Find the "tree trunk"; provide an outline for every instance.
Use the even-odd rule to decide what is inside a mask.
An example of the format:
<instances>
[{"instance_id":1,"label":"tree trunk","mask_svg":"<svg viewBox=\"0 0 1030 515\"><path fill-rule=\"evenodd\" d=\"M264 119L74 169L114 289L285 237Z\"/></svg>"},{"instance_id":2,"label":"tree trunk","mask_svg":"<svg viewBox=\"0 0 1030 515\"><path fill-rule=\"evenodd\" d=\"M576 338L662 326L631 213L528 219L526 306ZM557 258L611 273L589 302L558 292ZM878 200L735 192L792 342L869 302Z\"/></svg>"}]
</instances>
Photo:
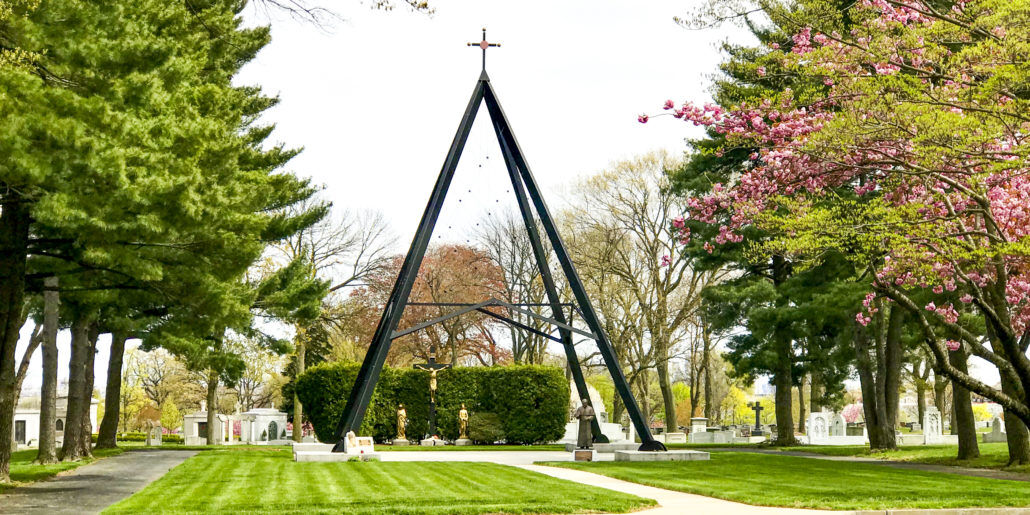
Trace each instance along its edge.
<instances>
[{"instance_id":1,"label":"tree trunk","mask_svg":"<svg viewBox=\"0 0 1030 515\"><path fill-rule=\"evenodd\" d=\"M922 425L926 408L926 389L925 384L919 381L915 381L915 385L917 405L917 421Z\"/></svg>"},{"instance_id":2,"label":"tree trunk","mask_svg":"<svg viewBox=\"0 0 1030 515\"><path fill-rule=\"evenodd\" d=\"M219 382L218 372L211 370L208 373L207 396L207 433L206 437L208 445L218 445L221 443L218 438L215 438L215 427L217 423L217 390Z\"/></svg>"},{"instance_id":3,"label":"tree trunk","mask_svg":"<svg viewBox=\"0 0 1030 515\"><path fill-rule=\"evenodd\" d=\"M710 348L710 338L707 330L707 326L703 323L701 327L702 331L702 341L704 346L702 358L702 365L704 373L704 417L710 421L712 420L713 408L712 396L711 392L712 388L712 380L710 362L711 349Z\"/></svg>"},{"instance_id":4,"label":"tree trunk","mask_svg":"<svg viewBox=\"0 0 1030 515\"><path fill-rule=\"evenodd\" d=\"M123 331L114 331L112 335L104 402L105 407L104 416L99 428L96 448L115 448L117 444L117 429L120 416L121 378L125 343L128 335Z\"/></svg>"},{"instance_id":5,"label":"tree trunk","mask_svg":"<svg viewBox=\"0 0 1030 515\"><path fill-rule=\"evenodd\" d=\"M1030 464L1030 435L1023 421L1007 410L1003 414L1005 424L1009 459L1008 465L1023 465ZM1018 383L1003 373L1001 379L1001 388L1004 393L1019 399L1024 398L1020 392Z\"/></svg>"},{"instance_id":6,"label":"tree trunk","mask_svg":"<svg viewBox=\"0 0 1030 515\"><path fill-rule=\"evenodd\" d=\"M32 358L42 341L43 333L42 335L43 327L37 326L34 330L18 366L15 380L13 406L17 409L23 384L28 372L28 369Z\"/></svg>"},{"instance_id":7,"label":"tree trunk","mask_svg":"<svg viewBox=\"0 0 1030 515\"><path fill-rule=\"evenodd\" d=\"M69 373L68 390L62 449L60 455L61 460L75 461L82 458L81 449L81 437L82 431L81 408L85 398L85 367L86 355L88 351L89 327L91 323L88 317L84 315L77 315L71 325L71 351L69 361Z\"/></svg>"},{"instance_id":8,"label":"tree trunk","mask_svg":"<svg viewBox=\"0 0 1030 515\"><path fill-rule=\"evenodd\" d=\"M664 406L666 432L678 432L678 426L676 416L676 408L675 401L668 372L668 361L667 356L660 358L656 366L658 378Z\"/></svg>"},{"instance_id":9,"label":"tree trunk","mask_svg":"<svg viewBox=\"0 0 1030 515\"><path fill-rule=\"evenodd\" d=\"M15 189L7 188L0 197L0 483L9 482L10 459L13 448L15 365L15 354L21 328L24 321L24 299L26 264L30 221L29 205Z\"/></svg>"},{"instance_id":10,"label":"tree trunk","mask_svg":"<svg viewBox=\"0 0 1030 515\"><path fill-rule=\"evenodd\" d=\"M52 464L57 462L56 433L56 405L58 360L57 336L59 328L59 308L58 277L49 277L44 280L44 334L42 346L43 350L43 370L41 396L41 404L39 422L39 444L36 462L40 464Z\"/></svg>"},{"instance_id":11,"label":"tree trunk","mask_svg":"<svg viewBox=\"0 0 1030 515\"><path fill-rule=\"evenodd\" d=\"M952 424L958 435L958 459L963 460L973 459L980 456L977 440L977 435L969 390L956 383L953 386L953 398L954 416ZM950 353L949 360L952 366L963 373L968 373L967 360L967 353L961 349Z\"/></svg>"},{"instance_id":12,"label":"tree trunk","mask_svg":"<svg viewBox=\"0 0 1030 515\"><path fill-rule=\"evenodd\" d=\"M935 370L935 376L933 389L934 397L934 405L943 416L949 408L946 397L946 393L948 385L948 380L942 372ZM920 420L920 424L924 421Z\"/></svg>"},{"instance_id":13,"label":"tree trunk","mask_svg":"<svg viewBox=\"0 0 1030 515\"><path fill-rule=\"evenodd\" d=\"M798 401L799 409L798 432L805 433L806 414L804 396L805 376L802 376L800 383L798 386Z\"/></svg>"},{"instance_id":14,"label":"tree trunk","mask_svg":"<svg viewBox=\"0 0 1030 515\"><path fill-rule=\"evenodd\" d=\"M792 339L785 329L777 329L773 335L774 352L777 360L773 372L773 381L775 389L775 416L777 427L777 445L795 445L792 402L792 389L793 385L792 374L793 355L792 348ZM790 276L789 264L783 256L775 255L772 259L772 271L774 287L779 288ZM781 309L787 307L787 300L784 295L780 295L777 304Z\"/></svg>"},{"instance_id":15,"label":"tree trunk","mask_svg":"<svg viewBox=\"0 0 1030 515\"><path fill-rule=\"evenodd\" d=\"M293 440L296 442L302 442L303 436L303 408L295 387L294 389L293 396ZM296 354L295 375L294 380L296 385L296 378L303 374L306 368L306 346L302 338L298 338L296 349Z\"/></svg>"},{"instance_id":16,"label":"tree trunk","mask_svg":"<svg viewBox=\"0 0 1030 515\"><path fill-rule=\"evenodd\" d=\"M81 411L80 418L82 426L82 432L80 436L81 453L83 457L92 457L92 433L93 429L90 414L92 405L95 376L95 366L96 346L99 335L99 328L98 323L94 321L90 326L88 344L84 365L83 402L80 407Z\"/></svg>"},{"instance_id":17,"label":"tree trunk","mask_svg":"<svg viewBox=\"0 0 1030 515\"><path fill-rule=\"evenodd\" d=\"M777 427L777 445L787 446L796 444L794 432L792 401L792 389L790 369L790 358L781 358L781 367L774 376L775 396L775 415ZM784 360L788 366L783 367Z\"/></svg>"},{"instance_id":18,"label":"tree trunk","mask_svg":"<svg viewBox=\"0 0 1030 515\"><path fill-rule=\"evenodd\" d=\"M823 407L821 401L822 396L821 387L821 380L817 372L810 373L810 404L809 413L816 413L821 411Z\"/></svg>"}]
</instances>

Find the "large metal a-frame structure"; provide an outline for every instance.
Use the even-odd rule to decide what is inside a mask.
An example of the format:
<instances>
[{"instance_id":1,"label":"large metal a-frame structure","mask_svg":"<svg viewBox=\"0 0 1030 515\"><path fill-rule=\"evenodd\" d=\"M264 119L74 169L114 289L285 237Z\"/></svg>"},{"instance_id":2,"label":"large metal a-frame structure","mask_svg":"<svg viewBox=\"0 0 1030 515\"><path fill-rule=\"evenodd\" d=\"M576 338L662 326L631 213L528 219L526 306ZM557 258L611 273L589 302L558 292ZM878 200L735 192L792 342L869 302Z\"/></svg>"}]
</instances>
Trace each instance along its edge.
<instances>
[{"instance_id":1,"label":"large metal a-frame structure","mask_svg":"<svg viewBox=\"0 0 1030 515\"><path fill-rule=\"evenodd\" d=\"M337 443L333 452L343 452L343 435L359 429L391 344L394 339L468 312L477 311L537 334L541 332L488 309L493 306L520 312L548 323L558 330L559 338L545 332L547 338L563 345L580 398L589 400L586 383L573 346L572 332L594 340L641 441L640 451L664 451L666 446L654 439L629 387L608 337L599 321L525 158L497 98L485 69L485 51L491 44L487 43L484 30L483 42L478 44L484 51L484 68L478 80L392 291L337 427ZM475 304L451 304L456 310L431 321L397 332L397 326L403 313L461 155L479 109L484 101L493 126L547 295L552 317L544 317L521 306L491 299ZM575 299L572 309L580 314L589 331L584 331L573 326L565 314L557 291L537 224L538 218ZM594 442L607 442L595 418L593 425Z\"/></svg>"}]
</instances>

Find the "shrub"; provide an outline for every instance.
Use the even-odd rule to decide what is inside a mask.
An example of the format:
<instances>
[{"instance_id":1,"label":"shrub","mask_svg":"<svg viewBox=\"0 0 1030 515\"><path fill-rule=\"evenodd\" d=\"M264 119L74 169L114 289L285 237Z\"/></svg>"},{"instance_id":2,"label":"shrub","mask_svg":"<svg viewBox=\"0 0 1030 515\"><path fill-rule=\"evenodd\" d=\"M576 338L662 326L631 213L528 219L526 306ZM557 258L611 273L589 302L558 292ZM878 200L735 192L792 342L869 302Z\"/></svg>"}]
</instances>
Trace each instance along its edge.
<instances>
[{"instance_id":1,"label":"shrub","mask_svg":"<svg viewBox=\"0 0 1030 515\"><path fill-rule=\"evenodd\" d=\"M444 439L455 439L458 435L457 415L463 402L471 416L481 412L495 414L499 420L501 432L510 443L533 443L554 441L562 437L568 411L569 388L563 371L559 368L534 365L500 367L464 367L444 370L438 373L437 410L438 431ZM392 439L396 434L396 411L398 404L404 403L408 417L407 437L414 439L428 433L429 372L413 369L395 369L384 367L367 409L360 433L373 436L378 442ZM330 443L335 437L335 431L361 364L352 362L322 363L309 369L297 379L294 387L319 440Z\"/></svg>"},{"instance_id":2,"label":"shrub","mask_svg":"<svg viewBox=\"0 0 1030 515\"><path fill-rule=\"evenodd\" d=\"M469 421L468 436L475 444L492 444L505 438L504 431L499 417L494 413L483 412L470 414Z\"/></svg>"}]
</instances>

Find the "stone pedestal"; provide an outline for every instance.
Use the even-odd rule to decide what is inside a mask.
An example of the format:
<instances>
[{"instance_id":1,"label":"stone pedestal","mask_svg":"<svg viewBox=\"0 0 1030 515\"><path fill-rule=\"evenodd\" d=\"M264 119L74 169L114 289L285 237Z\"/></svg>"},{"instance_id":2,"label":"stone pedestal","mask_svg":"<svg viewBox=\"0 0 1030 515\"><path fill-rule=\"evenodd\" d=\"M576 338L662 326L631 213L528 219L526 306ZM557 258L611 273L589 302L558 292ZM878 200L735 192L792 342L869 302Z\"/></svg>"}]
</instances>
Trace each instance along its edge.
<instances>
[{"instance_id":1,"label":"stone pedestal","mask_svg":"<svg viewBox=\"0 0 1030 515\"><path fill-rule=\"evenodd\" d=\"M577 449L573 451L574 457L574 461L594 461L596 457L596 451L592 449Z\"/></svg>"},{"instance_id":2,"label":"stone pedestal","mask_svg":"<svg viewBox=\"0 0 1030 515\"><path fill-rule=\"evenodd\" d=\"M674 450L672 451L661 451L657 452L643 451L616 451L615 456L615 461L680 461L703 460L709 460L711 455L707 452L688 450Z\"/></svg>"},{"instance_id":3,"label":"stone pedestal","mask_svg":"<svg viewBox=\"0 0 1030 515\"><path fill-rule=\"evenodd\" d=\"M640 447L640 443L624 442L617 443L593 443L593 450L599 453L613 453L618 450L636 450ZM575 451L577 447L576 444L568 443L565 446L565 452L571 452Z\"/></svg>"},{"instance_id":4,"label":"stone pedestal","mask_svg":"<svg viewBox=\"0 0 1030 515\"><path fill-rule=\"evenodd\" d=\"M396 439L392 440L392 445L395 446L407 446L411 445L410 441L406 439Z\"/></svg>"},{"instance_id":5,"label":"stone pedestal","mask_svg":"<svg viewBox=\"0 0 1030 515\"><path fill-rule=\"evenodd\" d=\"M472 445L472 441L470 439L464 438L460 438L454 441L454 446L465 446Z\"/></svg>"},{"instance_id":6,"label":"stone pedestal","mask_svg":"<svg viewBox=\"0 0 1030 515\"><path fill-rule=\"evenodd\" d=\"M294 452L294 461L299 462L335 462L358 461L379 461L379 454L374 452L370 453L358 454L336 453L329 451L302 451L300 452Z\"/></svg>"}]
</instances>

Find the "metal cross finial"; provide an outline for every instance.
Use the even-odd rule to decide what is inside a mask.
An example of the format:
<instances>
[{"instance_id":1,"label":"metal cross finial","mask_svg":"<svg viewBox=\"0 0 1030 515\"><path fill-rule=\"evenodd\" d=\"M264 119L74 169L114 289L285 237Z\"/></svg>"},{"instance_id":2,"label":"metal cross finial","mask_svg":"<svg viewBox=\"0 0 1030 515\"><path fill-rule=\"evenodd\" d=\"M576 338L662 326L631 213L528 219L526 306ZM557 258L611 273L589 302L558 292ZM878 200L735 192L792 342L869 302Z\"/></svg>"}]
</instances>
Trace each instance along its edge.
<instances>
[{"instance_id":1,"label":"metal cross finial","mask_svg":"<svg viewBox=\"0 0 1030 515\"><path fill-rule=\"evenodd\" d=\"M484 27L482 30L482 41L478 43L467 43L467 46L477 46L481 48L482 52L482 67L485 72L485 64L486 50L490 47L498 47L502 46L498 43L489 43L486 39L486 30Z\"/></svg>"}]
</instances>

